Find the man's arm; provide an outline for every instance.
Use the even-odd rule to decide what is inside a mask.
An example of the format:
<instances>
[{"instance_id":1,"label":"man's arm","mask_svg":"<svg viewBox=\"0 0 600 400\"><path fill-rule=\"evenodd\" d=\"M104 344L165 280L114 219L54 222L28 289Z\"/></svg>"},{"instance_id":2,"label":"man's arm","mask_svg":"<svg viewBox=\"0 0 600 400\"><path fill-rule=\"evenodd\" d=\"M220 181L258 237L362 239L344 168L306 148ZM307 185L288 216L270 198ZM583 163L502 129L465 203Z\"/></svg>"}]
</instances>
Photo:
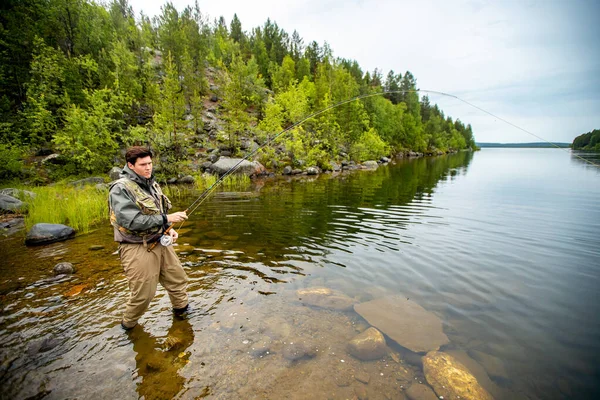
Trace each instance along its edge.
<instances>
[{"instance_id":1,"label":"man's arm","mask_svg":"<svg viewBox=\"0 0 600 400\"><path fill-rule=\"evenodd\" d=\"M116 184L111 190L109 196L109 202L115 214L117 224L132 231L143 231L161 226L163 226L163 222L164 220L162 215L144 215L131 197L128 191L119 184Z\"/></svg>"}]
</instances>

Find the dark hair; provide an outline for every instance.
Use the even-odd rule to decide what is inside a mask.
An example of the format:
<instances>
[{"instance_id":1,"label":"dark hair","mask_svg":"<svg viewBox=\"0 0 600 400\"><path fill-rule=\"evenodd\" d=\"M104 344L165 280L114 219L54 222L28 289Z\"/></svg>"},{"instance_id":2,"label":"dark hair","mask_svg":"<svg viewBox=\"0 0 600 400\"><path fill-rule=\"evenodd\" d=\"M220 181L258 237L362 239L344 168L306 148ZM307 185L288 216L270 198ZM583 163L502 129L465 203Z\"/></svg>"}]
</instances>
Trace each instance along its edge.
<instances>
[{"instance_id":1,"label":"dark hair","mask_svg":"<svg viewBox=\"0 0 600 400\"><path fill-rule=\"evenodd\" d=\"M127 162L135 165L138 158L144 158L150 156L152 159L153 154L150 148L141 146L133 146L128 149L125 156Z\"/></svg>"}]
</instances>

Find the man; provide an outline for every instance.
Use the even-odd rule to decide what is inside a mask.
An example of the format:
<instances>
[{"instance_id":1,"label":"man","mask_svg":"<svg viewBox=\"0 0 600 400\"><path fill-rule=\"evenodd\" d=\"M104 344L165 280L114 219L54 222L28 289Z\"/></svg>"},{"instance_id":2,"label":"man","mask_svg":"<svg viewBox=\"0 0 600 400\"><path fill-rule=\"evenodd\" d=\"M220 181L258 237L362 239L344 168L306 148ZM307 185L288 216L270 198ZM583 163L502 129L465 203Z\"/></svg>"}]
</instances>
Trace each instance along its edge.
<instances>
[{"instance_id":1,"label":"man","mask_svg":"<svg viewBox=\"0 0 600 400\"><path fill-rule=\"evenodd\" d=\"M170 201L162 192L152 173L152 153L150 149L134 145L126 153L126 164L121 174L121 178L111 184L109 195L110 219L114 229L114 240L120 243L119 250L121 260L131 293L120 325L126 330L132 329L148 307L155 294L158 282L167 290L175 313L180 315L188 309L188 299L186 291L187 276L172 246L164 246L158 241L169 224L181 222L188 218L185 212L166 213L171 207ZM179 236L172 228L168 233L174 242Z\"/></svg>"}]
</instances>

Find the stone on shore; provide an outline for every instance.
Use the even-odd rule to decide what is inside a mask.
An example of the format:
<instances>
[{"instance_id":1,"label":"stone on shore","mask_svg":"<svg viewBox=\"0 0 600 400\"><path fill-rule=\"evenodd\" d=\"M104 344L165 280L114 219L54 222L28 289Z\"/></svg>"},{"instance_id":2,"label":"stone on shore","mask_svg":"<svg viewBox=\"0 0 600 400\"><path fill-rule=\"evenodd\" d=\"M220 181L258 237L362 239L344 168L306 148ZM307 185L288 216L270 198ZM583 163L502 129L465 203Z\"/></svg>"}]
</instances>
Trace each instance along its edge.
<instances>
[{"instance_id":1,"label":"stone on shore","mask_svg":"<svg viewBox=\"0 0 600 400\"><path fill-rule=\"evenodd\" d=\"M38 223L33 226L27 234L25 242L28 245L40 245L63 241L73 237L75 233L74 229L68 226L60 224Z\"/></svg>"},{"instance_id":2,"label":"stone on shore","mask_svg":"<svg viewBox=\"0 0 600 400\"><path fill-rule=\"evenodd\" d=\"M370 327L365 331L354 337L347 345L347 350L351 355L360 360L365 361L380 359L386 355L388 351L385 339L383 335L376 328Z\"/></svg>"},{"instance_id":3,"label":"stone on shore","mask_svg":"<svg viewBox=\"0 0 600 400\"><path fill-rule=\"evenodd\" d=\"M453 357L444 352L432 351L423 357L423 363L424 373L427 381L433 388L437 396L447 399L453 399L460 398L466 400L493 400L492 395L480 385L476 378L473 376L465 366Z\"/></svg>"},{"instance_id":4,"label":"stone on shore","mask_svg":"<svg viewBox=\"0 0 600 400\"><path fill-rule=\"evenodd\" d=\"M362 163L363 168L371 170L376 170L378 167L379 166L377 162L372 160L370 161L366 161Z\"/></svg>"},{"instance_id":5,"label":"stone on shore","mask_svg":"<svg viewBox=\"0 0 600 400\"><path fill-rule=\"evenodd\" d=\"M353 299L340 292L324 287L314 287L310 288L297 290L296 293L300 301L304 304L329 309L341 311L351 310L355 302Z\"/></svg>"},{"instance_id":6,"label":"stone on shore","mask_svg":"<svg viewBox=\"0 0 600 400\"><path fill-rule=\"evenodd\" d=\"M109 177L111 181L119 180L122 169L117 167L113 167L110 171L109 173Z\"/></svg>"},{"instance_id":7,"label":"stone on shore","mask_svg":"<svg viewBox=\"0 0 600 400\"><path fill-rule=\"evenodd\" d=\"M442 321L434 314L426 310L418 304L401 296L390 296L354 305L355 311L371 324L400 345L414 352L426 352L439 349L441 345L447 344L449 340L442 330Z\"/></svg>"},{"instance_id":8,"label":"stone on shore","mask_svg":"<svg viewBox=\"0 0 600 400\"><path fill-rule=\"evenodd\" d=\"M236 158L231 158L221 157L214 163L210 167L211 171L221 176L228 172L233 168L237 168L235 172L237 174L243 174L248 176L257 175L261 175L266 173L265 167L257 161L251 162L242 159Z\"/></svg>"},{"instance_id":9,"label":"stone on shore","mask_svg":"<svg viewBox=\"0 0 600 400\"><path fill-rule=\"evenodd\" d=\"M23 208L25 203L18 199L9 195L5 194L0 194L0 213L12 213L17 212Z\"/></svg>"}]
</instances>

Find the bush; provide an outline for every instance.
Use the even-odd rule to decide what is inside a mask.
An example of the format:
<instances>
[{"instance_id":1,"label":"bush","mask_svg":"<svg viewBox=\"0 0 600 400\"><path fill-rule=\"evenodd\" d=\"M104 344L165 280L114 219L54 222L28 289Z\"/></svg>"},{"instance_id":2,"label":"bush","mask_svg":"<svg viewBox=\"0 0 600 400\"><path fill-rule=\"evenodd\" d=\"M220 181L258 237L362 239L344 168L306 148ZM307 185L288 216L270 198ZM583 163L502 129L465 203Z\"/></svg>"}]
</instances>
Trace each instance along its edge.
<instances>
[{"instance_id":1,"label":"bush","mask_svg":"<svg viewBox=\"0 0 600 400\"><path fill-rule=\"evenodd\" d=\"M23 163L21 159L21 150L16 147L3 144L0 144L0 181L5 181L18 178L22 175L22 169Z\"/></svg>"},{"instance_id":2,"label":"bush","mask_svg":"<svg viewBox=\"0 0 600 400\"><path fill-rule=\"evenodd\" d=\"M360 162L368 160L376 160L389 153L389 147L377 134L372 127L369 131L362 133L358 141L351 146L351 158L355 161Z\"/></svg>"}]
</instances>

